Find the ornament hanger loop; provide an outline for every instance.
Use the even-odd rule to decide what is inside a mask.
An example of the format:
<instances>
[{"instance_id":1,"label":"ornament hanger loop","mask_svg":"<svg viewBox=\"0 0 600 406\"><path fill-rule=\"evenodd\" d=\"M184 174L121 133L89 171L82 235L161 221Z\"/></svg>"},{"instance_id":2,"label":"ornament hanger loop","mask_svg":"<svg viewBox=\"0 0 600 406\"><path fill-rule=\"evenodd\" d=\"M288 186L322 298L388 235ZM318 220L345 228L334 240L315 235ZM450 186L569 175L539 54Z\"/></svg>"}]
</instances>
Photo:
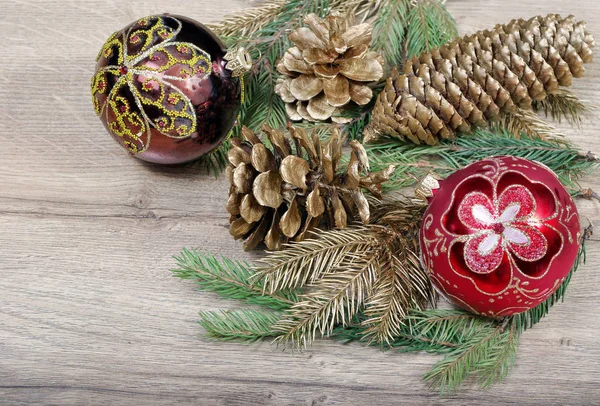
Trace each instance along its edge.
<instances>
[{"instance_id":1,"label":"ornament hanger loop","mask_svg":"<svg viewBox=\"0 0 600 406\"><path fill-rule=\"evenodd\" d=\"M243 47L234 47L228 51L224 58L227 61L226 68L231 71L233 77L239 77L250 71L252 67L253 62L251 57L248 51Z\"/></svg>"}]
</instances>

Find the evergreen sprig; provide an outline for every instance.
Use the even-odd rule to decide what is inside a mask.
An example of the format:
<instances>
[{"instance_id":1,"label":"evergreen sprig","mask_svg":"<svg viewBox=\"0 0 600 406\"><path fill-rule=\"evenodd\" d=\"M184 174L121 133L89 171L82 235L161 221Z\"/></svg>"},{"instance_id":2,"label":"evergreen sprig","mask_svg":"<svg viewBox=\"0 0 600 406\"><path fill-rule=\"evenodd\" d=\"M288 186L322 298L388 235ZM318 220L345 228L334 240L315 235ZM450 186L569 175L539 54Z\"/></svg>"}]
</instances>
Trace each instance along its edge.
<instances>
[{"instance_id":1,"label":"evergreen sprig","mask_svg":"<svg viewBox=\"0 0 600 406\"><path fill-rule=\"evenodd\" d=\"M472 374L479 375L480 386L486 387L503 379L514 364L518 335L514 327L499 324L492 328L483 328L479 330L461 345L448 353L442 360L435 364L429 372L425 374L424 378L432 387L440 389L442 393L455 390L459 386Z\"/></svg>"},{"instance_id":2,"label":"evergreen sprig","mask_svg":"<svg viewBox=\"0 0 600 406\"><path fill-rule=\"evenodd\" d=\"M245 310L200 312L200 323L211 337L224 341L237 340L251 342L267 338L286 341L285 336L293 329L294 333L286 339L310 341L317 331L329 333L331 337L345 342L360 341L386 349L397 349L401 351L424 351L445 356L423 377L430 385L444 392L455 391L468 377L475 376L480 387L487 387L502 380L514 365L519 337L525 329L530 328L544 317L552 306L562 300L572 275L585 259L585 243L591 235L591 226L585 230L577 260L571 272L556 292L542 304L526 312L499 320L482 317L457 309L445 309L411 310L394 331L393 339L378 341L371 340L366 332L370 328L364 306L360 305L358 299L353 303L348 301L355 291L334 287L339 297L313 299L313 317L308 320L309 328L303 329L298 322L301 318L290 321L289 315L305 306L306 297L291 294L286 289L264 297L266 302L255 301L256 295L266 288L258 281L250 282L253 271L248 265L225 259L218 261L212 256L196 251L184 250L178 260L179 268L174 271L175 275L187 279L197 279L201 289L217 292L227 298L243 299L251 303L266 306L266 310ZM344 275L328 274L314 283L334 284L341 282L350 287L352 277L365 277L357 271L356 265L351 265L355 269ZM330 300L329 307L324 306L322 300ZM386 211L388 206L382 205L381 210ZM292 312L285 316L286 309ZM296 333L304 330L304 335Z\"/></svg>"},{"instance_id":3,"label":"evergreen sprig","mask_svg":"<svg viewBox=\"0 0 600 406\"><path fill-rule=\"evenodd\" d=\"M199 323L206 331L209 336L220 341L238 341L255 342L264 339L278 336L273 327L280 318L280 313L264 310L242 309L240 310L212 311L200 312L200 318Z\"/></svg>"},{"instance_id":4,"label":"evergreen sprig","mask_svg":"<svg viewBox=\"0 0 600 406\"><path fill-rule=\"evenodd\" d=\"M411 0L391 0L384 3L379 11L378 15L373 24L373 33L372 50L380 53L384 56L389 67L402 66L406 57L405 52L406 48L405 45L407 26L407 21L411 7Z\"/></svg>"},{"instance_id":5,"label":"evergreen sprig","mask_svg":"<svg viewBox=\"0 0 600 406\"><path fill-rule=\"evenodd\" d=\"M540 162L546 165L556 173L561 181L573 194L579 192L580 188L577 181L586 174L598 167L599 161L588 154L583 154L568 143L549 139L529 138L517 138L505 129L490 130L478 129L472 135L459 137L454 140L442 142L435 146L414 145L391 139L375 144L368 144L366 147L373 170L379 170L391 164L396 165L397 169L391 181L384 183L384 189L393 190L412 185L432 170L441 176L445 176L474 162L491 156L510 155Z\"/></svg>"},{"instance_id":6,"label":"evergreen sprig","mask_svg":"<svg viewBox=\"0 0 600 406\"><path fill-rule=\"evenodd\" d=\"M195 280L201 290L214 292L225 298L243 300L250 304L261 305L276 310L288 309L296 300L296 296L294 292L284 289L267 295L263 294L264 288L260 282L253 283L251 279L253 272L248 264L232 260L224 257L220 260L214 256L197 250L190 250L184 248L179 256L175 256L178 267L172 270L173 274L179 278Z\"/></svg>"},{"instance_id":7,"label":"evergreen sprig","mask_svg":"<svg viewBox=\"0 0 600 406\"><path fill-rule=\"evenodd\" d=\"M238 37L250 36L275 19L280 12L286 1L287 0L270 0L257 7L246 9L241 13L229 16L217 23L207 25L217 34L224 37Z\"/></svg>"},{"instance_id":8,"label":"evergreen sprig","mask_svg":"<svg viewBox=\"0 0 600 406\"><path fill-rule=\"evenodd\" d=\"M347 254L353 252L360 252L376 245L378 241L364 227L352 227L347 229L318 232L318 238L311 238L297 244L291 244L281 251L274 252L259 261L255 276L264 286L267 293L275 292L284 289L296 289L314 282L323 276L323 274L337 268Z\"/></svg>"},{"instance_id":9,"label":"evergreen sprig","mask_svg":"<svg viewBox=\"0 0 600 406\"><path fill-rule=\"evenodd\" d=\"M533 101L532 107L534 111L544 113L546 117L550 116L559 122L565 120L571 124L580 127L583 117L589 116L591 109L590 105L579 99L577 95L565 88L561 88L556 93L548 94L544 100L538 101Z\"/></svg>"},{"instance_id":10,"label":"evergreen sprig","mask_svg":"<svg viewBox=\"0 0 600 406\"><path fill-rule=\"evenodd\" d=\"M431 50L444 44L452 40L458 35L455 21L446 9L444 3L436 0L419 0L411 2L411 7L407 17L406 46L406 54L409 58Z\"/></svg>"}]
</instances>

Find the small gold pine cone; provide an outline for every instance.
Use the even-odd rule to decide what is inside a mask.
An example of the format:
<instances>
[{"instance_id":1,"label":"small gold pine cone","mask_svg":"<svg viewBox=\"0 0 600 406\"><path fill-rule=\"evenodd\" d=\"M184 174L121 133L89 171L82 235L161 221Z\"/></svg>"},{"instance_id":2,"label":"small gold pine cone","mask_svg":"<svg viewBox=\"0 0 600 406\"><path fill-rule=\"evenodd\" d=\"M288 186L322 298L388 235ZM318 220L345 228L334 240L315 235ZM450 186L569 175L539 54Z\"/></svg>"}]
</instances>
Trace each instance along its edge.
<instances>
[{"instance_id":1,"label":"small gold pine cone","mask_svg":"<svg viewBox=\"0 0 600 406\"><path fill-rule=\"evenodd\" d=\"M365 105L371 101L373 93L368 83L378 81L383 75L384 60L379 54L369 51L372 34L372 26L368 23L349 26L347 20L335 13L321 19L313 13L306 16L303 22L308 26L299 28L289 35L290 40L296 45L287 50L277 67L282 76L278 78L275 91L286 104L286 111L291 120L298 121L305 119L312 122L331 120L338 123L349 121L341 115L344 109L352 105Z\"/></svg>"},{"instance_id":2,"label":"small gold pine cone","mask_svg":"<svg viewBox=\"0 0 600 406\"><path fill-rule=\"evenodd\" d=\"M244 141L234 138L228 156L230 164L227 168L227 175L231 185L226 207L230 215L230 234L237 239L245 239L244 250L252 250L263 240L269 250L277 250L289 240L301 241L313 229L320 226L327 228L344 228L357 213L363 223L368 224L370 215L369 205L363 193L364 188L377 197L381 197L382 183L389 179L396 167L392 166L381 172L369 173L369 162L365 150L358 141L351 141L352 151L348 165L343 173L337 172L342 154L342 141L339 129L335 128L328 142L322 143L314 132L309 137L303 129L288 126L290 137L286 137L283 132L264 125L263 130L273 148L266 147L254 132L245 127L242 131Z\"/></svg>"},{"instance_id":3,"label":"small gold pine cone","mask_svg":"<svg viewBox=\"0 0 600 406\"><path fill-rule=\"evenodd\" d=\"M584 71L584 64L592 60L593 37L587 33L585 22L577 22L572 15L564 19L557 15L550 15L546 17L535 17L528 20L514 20L505 25L498 25L492 30L481 31L457 40L407 61L403 75L394 70L374 107L371 123L365 130L365 142L373 141L381 135L388 135L418 143L433 145L441 139L452 139L457 132L468 133L475 127L485 127L492 121L498 120L502 114L515 112L519 109L531 109L533 101L543 100L547 95L557 93L561 87L570 85L573 77L580 77Z\"/></svg>"}]
</instances>

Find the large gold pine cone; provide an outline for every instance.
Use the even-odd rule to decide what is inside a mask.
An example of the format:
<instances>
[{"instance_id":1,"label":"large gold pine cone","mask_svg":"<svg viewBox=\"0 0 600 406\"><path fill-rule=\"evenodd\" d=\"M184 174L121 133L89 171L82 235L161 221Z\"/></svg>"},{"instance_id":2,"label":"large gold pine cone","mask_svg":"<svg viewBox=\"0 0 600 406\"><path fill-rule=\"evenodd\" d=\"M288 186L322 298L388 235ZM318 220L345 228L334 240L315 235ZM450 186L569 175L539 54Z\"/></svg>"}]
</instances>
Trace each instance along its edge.
<instances>
[{"instance_id":1,"label":"large gold pine cone","mask_svg":"<svg viewBox=\"0 0 600 406\"><path fill-rule=\"evenodd\" d=\"M380 80L383 75L383 59L379 54L369 51L372 34L372 26L368 23L349 26L346 19L336 14L332 14L325 18L320 18L313 13L304 18L305 27L299 28L288 36L295 46L288 49L277 65L277 70L283 75L278 79L275 90L285 103L288 116L295 121L305 119L309 121L325 121L330 119L335 122L346 122L347 118L343 117L344 108L354 104L362 106L368 104L374 95L368 83Z\"/></svg>"},{"instance_id":2,"label":"large gold pine cone","mask_svg":"<svg viewBox=\"0 0 600 406\"><path fill-rule=\"evenodd\" d=\"M563 19L558 14L524 20L513 20L508 24L496 26L492 31L484 30L457 40L407 61L404 74L400 75L396 72L389 78L374 107L371 123L365 130L365 142L373 141L383 134L409 140L415 143L436 144L440 138L453 138L456 132L469 133L473 127L487 126L489 122L497 120L501 113L510 113L518 109L531 109L533 100L542 100L549 94L557 92L561 86L569 86L573 77L580 77L584 71L584 63L591 61L594 39L586 30L585 22L577 22L572 15Z\"/></svg>"}]
</instances>

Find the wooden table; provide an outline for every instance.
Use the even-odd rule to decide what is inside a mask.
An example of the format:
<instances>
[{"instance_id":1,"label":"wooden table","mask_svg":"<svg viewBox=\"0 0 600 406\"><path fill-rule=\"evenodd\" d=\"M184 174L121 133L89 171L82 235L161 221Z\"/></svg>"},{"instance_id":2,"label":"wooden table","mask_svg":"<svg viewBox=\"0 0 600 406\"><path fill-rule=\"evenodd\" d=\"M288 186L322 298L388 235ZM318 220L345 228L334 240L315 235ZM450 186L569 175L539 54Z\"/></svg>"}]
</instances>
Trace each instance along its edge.
<instances>
[{"instance_id":1,"label":"wooden table","mask_svg":"<svg viewBox=\"0 0 600 406\"><path fill-rule=\"evenodd\" d=\"M0 404L168 404L177 402L196 404L485 404L599 404L600 400L600 317L598 310L600 282L600 245L596 238L589 243L588 262L574 278L565 303L555 307L548 318L523 336L515 370L503 383L483 392L471 386L442 399L419 379L438 358L424 354L381 353L378 349L323 340L303 353L282 352L267 342L249 346L232 343L213 343L200 336L197 311L233 307L239 304L218 299L214 294L196 292L193 283L174 279L168 270L175 265L171 257L183 246L194 246L236 258L247 258L228 234L228 218L223 208L227 197L227 183L197 169L155 167L128 157L105 132L91 106L89 83L96 54L109 34L141 16L166 11L209 22L249 5L242 0L104 1L70 1L0 0L0 154L0 392ZM600 10L595 0L566 1L558 0L459 0L447 2L463 33L492 26L497 22L551 12L573 14L588 21L590 30L600 40ZM579 130L561 126L580 148L600 153L599 112ZM574 92L592 102L600 103L600 62L589 63L585 77L574 82ZM579 200L578 204L584 223L600 224L600 202ZM581 182L600 191L599 173Z\"/></svg>"}]
</instances>

